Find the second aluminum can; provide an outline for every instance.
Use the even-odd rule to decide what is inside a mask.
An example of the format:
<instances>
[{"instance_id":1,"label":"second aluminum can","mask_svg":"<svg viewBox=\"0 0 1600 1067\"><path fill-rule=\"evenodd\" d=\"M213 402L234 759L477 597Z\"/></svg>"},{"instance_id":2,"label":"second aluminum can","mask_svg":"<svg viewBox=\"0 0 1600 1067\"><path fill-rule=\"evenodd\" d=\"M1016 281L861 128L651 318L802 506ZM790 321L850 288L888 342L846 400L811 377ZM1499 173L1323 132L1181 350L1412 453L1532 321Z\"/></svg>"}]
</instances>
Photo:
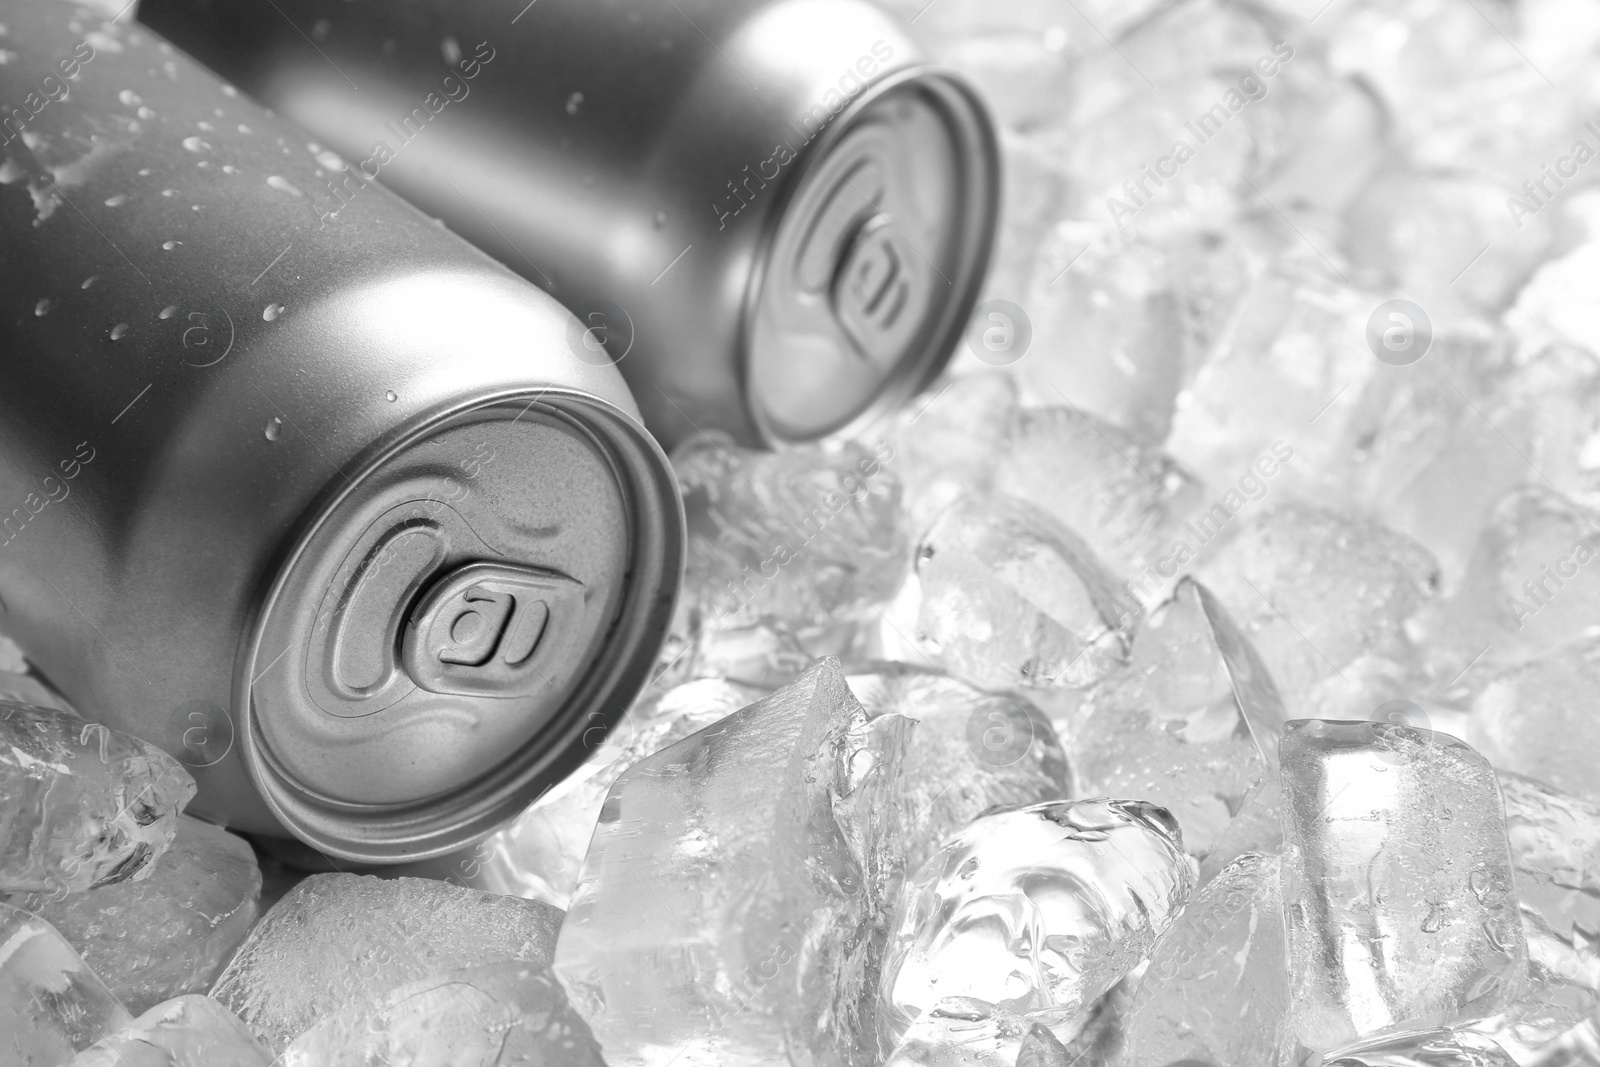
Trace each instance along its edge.
<instances>
[{"instance_id":1,"label":"second aluminum can","mask_svg":"<svg viewBox=\"0 0 1600 1067\"><path fill-rule=\"evenodd\" d=\"M775 446L847 431L903 404L940 374L960 336L985 275L996 219L1000 169L994 133L982 103L959 78L931 66L895 19L863 0L282 0L143 0L140 16L232 81L345 155L346 167L315 190L323 209L334 214L369 179L388 185L563 301L583 323L579 344L622 367L650 428L667 447L701 431L722 430L745 444Z\"/></svg>"}]
</instances>

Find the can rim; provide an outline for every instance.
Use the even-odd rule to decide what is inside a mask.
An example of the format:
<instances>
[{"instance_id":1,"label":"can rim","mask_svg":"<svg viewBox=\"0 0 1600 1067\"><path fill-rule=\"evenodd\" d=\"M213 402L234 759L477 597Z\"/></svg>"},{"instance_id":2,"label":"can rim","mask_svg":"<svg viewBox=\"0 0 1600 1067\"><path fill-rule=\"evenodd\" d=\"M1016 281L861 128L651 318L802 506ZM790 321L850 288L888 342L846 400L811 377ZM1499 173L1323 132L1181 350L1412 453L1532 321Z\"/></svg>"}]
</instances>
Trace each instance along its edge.
<instances>
[{"instance_id":1,"label":"can rim","mask_svg":"<svg viewBox=\"0 0 1600 1067\"><path fill-rule=\"evenodd\" d=\"M947 67L920 61L892 72L869 85L801 153L791 179L778 192L757 243L751 277L745 291L738 331L739 353L735 362L743 404L762 447L774 449L801 445L836 436L852 436L908 402L939 377L952 356L987 277L998 225L1001 176L998 138L991 117L978 92L965 77ZM979 209L964 213L954 231L958 252L959 277L954 281L952 299L943 302L939 314L924 325L927 343L914 343L859 411L822 433L786 436L768 419L756 395L751 370L751 332L765 288L779 231L796 196L823 160L877 102L909 85L930 93L938 103L959 157L966 163L963 181L972 187L966 199Z\"/></svg>"},{"instance_id":2,"label":"can rim","mask_svg":"<svg viewBox=\"0 0 1600 1067\"><path fill-rule=\"evenodd\" d=\"M608 737L646 684L669 627L685 570L687 535L683 506L669 462L656 441L632 415L597 395L566 387L522 387L478 394L439 405L416 416L368 448L347 468L350 478L332 478L275 550L249 609L236 658L232 696L241 756L256 790L280 824L302 842L325 855L364 864L392 864L451 853L467 847L519 815L535 799L578 767L591 753L588 738L597 727ZM280 764L261 735L254 713L253 690L263 633L294 571L315 538L369 477L401 453L475 411L522 400L551 403L595 436L627 506L630 541L626 589L595 664L555 718L524 745L542 748L533 759L508 759L468 785L441 796L385 806L319 798Z\"/></svg>"}]
</instances>

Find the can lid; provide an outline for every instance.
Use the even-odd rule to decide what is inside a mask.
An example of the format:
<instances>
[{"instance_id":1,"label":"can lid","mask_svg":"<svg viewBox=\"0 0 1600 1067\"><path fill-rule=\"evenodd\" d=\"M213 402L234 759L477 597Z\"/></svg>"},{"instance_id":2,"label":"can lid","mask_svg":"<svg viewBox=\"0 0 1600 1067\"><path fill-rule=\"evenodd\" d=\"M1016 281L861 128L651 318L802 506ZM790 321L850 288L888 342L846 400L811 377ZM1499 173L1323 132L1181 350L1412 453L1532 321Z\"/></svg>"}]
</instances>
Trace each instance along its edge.
<instances>
[{"instance_id":1,"label":"can lid","mask_svg":"<svg viewBox=\"0 0 1600 1067\"><path fill-rule=\"evenodd\" d=\"M367 863L397 862L456 850L514 816L584 759L610 732L645 679L666 628L683 558L682 518L668 465L638 424L600 399L575 391L489 400L427 417L340 487L299 538L271 593L247 657L245 757L258 786L279 819L302 840L332 855Z\"/></svg>"},{"instance_id":2,"label":"can lid","mask_svg":"<svg viewBox=\"0 0 1600 1067\"><path fill-rule=\"evenodd\" d=\"M750 410L760 430L773 443L799 442L833 433L903 403L938 375L959 337L986 271L996 221L999 175L994 134L979 98L953 75L916 67L882 80L836 118L809 153L770 243L746 324L746 389Z\"/></svg>"}]
</instances>

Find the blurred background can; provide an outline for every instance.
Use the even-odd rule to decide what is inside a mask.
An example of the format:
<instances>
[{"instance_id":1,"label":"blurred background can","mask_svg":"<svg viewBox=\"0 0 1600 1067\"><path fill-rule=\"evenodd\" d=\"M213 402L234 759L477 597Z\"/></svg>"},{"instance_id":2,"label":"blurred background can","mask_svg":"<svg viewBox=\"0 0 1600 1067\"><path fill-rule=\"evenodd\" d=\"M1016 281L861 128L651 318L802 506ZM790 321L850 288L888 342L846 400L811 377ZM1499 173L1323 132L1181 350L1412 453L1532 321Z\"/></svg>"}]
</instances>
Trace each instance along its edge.
<instances>
[{"instance_id":1,"label":"blurred background can","mask_svg":"<svg viewBox=\"0 0 1600 1067\"><path fill-rule=\"evenodd\" d=\"M139 16L209 65L564 302L588 328L577 343L621 365L650 427L666 446L715 428L747 444L779 445L848 430L902 404L938 375L958 339L985 275L996 219L999 173L995 138L984 107L962 80L929 66L898 22L863 0L471 0L143 0ZM339 191L331 184L318 194L336 211Z\"/></svg>"},{"instance_id":2,"label":"blurred background can","mask_svg":"<svg viewBox=\"0 0 1600 1067\"><path fill-rule=\"evenodd\" d=\"M313 191L334 175L335 160L147 29L68 5L36 3L10 7L0 92L0 350L7 354L0 426L0 624L83 713L162 745L189 764L201 787L192 811L242 830L297 837L330 855L380 864L456 850L510 818L581 761L642 687L668 621L682 566L683 518L670 470L613 366L579 360L567 343L576 322L556 302L382 188L362 187L334 218L316 212Z\"/></svg>"}]
</instances>

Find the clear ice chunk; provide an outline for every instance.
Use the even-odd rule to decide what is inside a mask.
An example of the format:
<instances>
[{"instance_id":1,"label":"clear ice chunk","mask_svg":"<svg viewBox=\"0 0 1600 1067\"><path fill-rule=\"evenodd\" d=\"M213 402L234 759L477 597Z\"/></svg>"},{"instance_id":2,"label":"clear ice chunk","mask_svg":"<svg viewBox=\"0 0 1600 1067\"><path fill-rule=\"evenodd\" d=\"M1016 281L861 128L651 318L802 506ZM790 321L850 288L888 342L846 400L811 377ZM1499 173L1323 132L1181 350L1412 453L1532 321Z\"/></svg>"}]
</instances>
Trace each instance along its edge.
<instances>
[{"instance_id":1,"label":"clear ice chunk","mask_svg":"<svg viewBox=\"0 0 1600 1067\"><path fill-rule=\"evenodd\" d=\"M901 477L913 531L920 533L939 513L962 495L985 493L991 488L994 471L1008 444L1018 397L1013 377L1001 371L990 369L954 377L928 400L914 402L901 415L892 438L896 468Z\"/></svg>"},{"instance_id":2,"label":"clear ice chunk","mask_svg":"<svg viewBox=\"0 0 1600 1067\"><path fill-rule=\"evenodd\" d=\"M1197 575L1215 593L1254 644L1283 697L1288 715L1301 718L1324 702L1347 705L1342 718L1364 716L1397 693L1385 691L1385 671L1371 671L1377 691L1349 696L1350 683L1370 675L1349 669L1368 658L1396 663L1395 672L1404 678L1416 672L1417 654L1403 626L1438 586L1438 564L1422 545L1369 519L1310 504L1287 502L1270 506L1253 523L1232 529ZM1319 700L1318 684L1334 687L1340 700Z\"/></svg>"},{"instance_id":3,"label":"clear ice chunk","mask_svg":"<svg viewBox=\"0 0 1600 1067\"><path fill-rule=\"evenodd\" d=\"M1593 756L1600 747L1600 719L1592 711L1593 696L1600 690L1600 638L1587 636L1536 660L1494 673L1475 696L1469 721L1467 739L1501 770L1520 773L1587 800L1600 803L1600 765Z\"/></svg>"},{"instance_id":4,"label":"clear ice chunk","mask_svg":"<svg viewBox=\"0 0 1600 1067\"><path fill-rule=\"evenodd\" d=\"M290 1044L276 1063L284 1067L370 1067L381 1064L408 1067L607 1067L588 1027L572 1008L561 985L545 967L524 961L503 961L459 969L407 983L370 1002L349 1004L316 1024Z\"/></svg>"},{"instance_id":5,"label":"clear ice chunk","mask_svg":"<svg viewBox=\"0 0 1600 1067\"><path fill-rule=\"evenodd\" d=\"M893 446L881 441L871 450L854 442L767 452L745 449L726 443L698 440L677 451L672 459L684 495L689 535L684 602L691 632L710 642L719 631L770 621L802 636L838 625L841 620L895 594L907 571L909 536L903 525L900 481L893 467Z\"/></svg>"},{"instance_id":6,"label":"clear ice chunk","mask_svg":"<svg viewBox=\"0 0 1600 1067\"><path fill-rule=\"evenodd\" d=\"M150 866L172 842L178 814L195 794L195 782L177 761L152 745L97 723L87 723L68 712L0 701L0 892L75 892L148 875Z\"/></svg>"},{"instance_id":7,"label":"clear ice chunk","mask_svg":"<svg viewBox=\"0 0 1600 1067\"><path fill-rule=\"evenodd\" d=\"M821 659L784 688L636 764L616 779L604 807L556 947L555 969L615 1067L748 1065L788 1065L791 1055L859 1067L877 1062L871 1019L883 942L884 887L895 872L881 838L892 830L894 757L915 724L896 714L869 723L836 660Z\"/></svg>"},{"instance_id":8,"label":"clear ice chunk","mask_svg":"<svg viewBox=\"0 0 1600 1067\"><path fill-rule=\"evenodd\" d=\"M1242 805L1245 797L1276 762L1277 733L1284 716L1281 698L1259 657L1210 591L1187 576L1180 581L1172 597L1143 620L1135 631L1129 665L1098 683L1067 735L1085 795L1140 797L1166 808L1179 821L1186 850L1202 859Z\"/></svg>"},{"instance_id":9,"label":"clear ice chunk","mask_svg":"<svg viewBox=\"0 0 1600 1067\"><path fill-rule=\"evenodd\" d=\"M610 787L625 770L642 759L754 702L762 694L756 689L709 677L645 693L615 731L610 731L587 762L533 804L516 821L481 842L461 864L472 888L542 901L566 909Z\"/></svg>"},{"instance_id":10,"label":"clear ice chunk","mask_svg":"<svg viewBox=\"0 0 1600 1067\"><path fill-rule=\"evenodd\" d=\"M1032 503L1074 531L1115 574L1129 578L1143 574L1170 554L1186 519L1199 505L1204 488L1195 475L1150 442L1074 408L1056 407L1023 411L1017 419L1011 446L995 475L996 490Z\"/></svg>"},{"instance_id":11,"label":"clear ice chunk","mask_svg":"<svg viewBox=\"0 0 1600 1067\"><path fill-rule=\"evenodd\" d=\"M133 1019L66 940L43 919L6 903L0 903L0 1061L12 1067L58 1067L111 1031L131 1023Z\"/></svg>"},{"instance_id":12,"label":"clear ice chunk","mask_svg":"<svg viewBox=\"0 0 1600 1067\"><path fill-rule=\"evenodd\" d=\"M322 874L303 879L254 926L209 993L234 1012L276 1053L323 1017L352 1004L358 1011L376 1004L388 991L420 978L472 965L512 959L543 966L549 962L562 914L544 903L475 891L436 881L413 878L382 879L348 874Z\"/></svg>"},{"instance_id":13,"label":"clear ice chunk","mask_svg":"<svg viewBox=\"0 0 1600 1067\"><path fill-rule=\"evenodd\" d=\"M1600 805L1571 796L1527 777L1507 772L1499 775L1518 898L1523 909L1535 911L1561 940L1593 950L1600 949Z\"/></svg>"},{"instance_id":14,"label":"clear ice chunk","mask_svg":"<svg viewBox=\"0 0 1600 1067\"><path fill-rule=\"evenodd\" d=\"M878 1031L885 1051L893 1049L916 1021L946 998L972 998L1015 1013L1081 1013L1133 968L1183 908L1192 886L1192 872L1175 822L1165 810L1143 801L1084 800L991 811L965 826L905 882L894 915L890 948L882 973Z\"/></svg>"},{"instance_id":15,"label":"clear ice chunk","mask_svg":"<svg viewBox=\"0 0 1600 1067\"><path fill-rule=\"evenodd\" d=\"M1512 663L1538 657L1578 638L1600 633L1600 580L1590 570L1600 552L1600 514L1544 487L1532 486L1512 492L1497 505L1483 530L1460 587L1452 597L1423 614L1420 621L1429 644L1442 646L1437 654L1449 676L1480 655L1491 662Z\"/></svg>"},{"instance_id":16,"label":"clear ice chunk","mask_svg":"<svg viewBox=\"0 0 1600 1067\"><path fill-rule=\"evenodd\" d=\"M1488 762L1468 745L1448 735L1387 723L1298 720L1285 725L1280 747L1284 852L1282 873L1290 975L1291 1023L1301 1043L1320 1052L1387 1034L1435 1028L1495 1013L1518 996L1527 973L1527 944L1519 916L1500 790Z\"/></svg>"},{"instance_id":17,"label":"clear ice chunk","mask_svg":"<svg viewBox=\"0 0 1600 1067\"><path fill-rule=\"evenodd\" d=\"M1084 686L1103 676L1126 659L1126 636L1122 628L1129 609L1118 601L1113 578L1082 540L1046 512L1013 497L963 498L942 514L917 545L916 568L921 590L916 639L920 653L958 677L984 688Z\"/></svg>"},{"instance_id":18,"label":"clear ice chunk","mask_svg":"<svg viewBox=\"0 0 1600 1067\"><path fill-rule=\"evenodd\" d=\"M1149 964L1135 994L1125 1037L1127 1067L1164 1067L1181 1061L1232 1067L1277 1067L1291 1063L1296 1043L1288 1024L1289 1002L1278 857L1248 852L1226 867L1197 893L1185 910L1153 946Z\"/></svg>"},{"instance_id":19,"label":"clear ice chunk","mask_svg":"<svg viewBox=\"0 0 1600 1067\"><path fill-rule=\"evenodd\" d=\"M1052 1031L1034 1015L1015 1012L974 998L953 997L942 1000L918 1017L886 1061L885 1067L1068 1067L1076 1061Z\"/></svg>"},{"instance_id":20,"label":"clear ice chunk","mask_svg":"<svg viewBox=\"0 0 1600 1067\"><path fill-rule=\"evenodd\" d=\"M151 1007L130 1024L108 1035L80 1054L67 1067L275 1067L273 1056L238 1018L211 997L189 993Z\"/></svg>"},{"instance_id":21,"label":"clear ice chunk","mask_svg":"<svg viewBox=\"0 0 1600 1067\"><path fill-rule=\"evenodd\" d=\"M1528 978L1520 995L1498 1013L1465 1024L1465 1028L1493 1039L1521 1065L1533 1058L1537 1050L1550 1044L1600 1006L1600 962L1588 942L1568 934L1557 935L1537 912L1523 906L1522 919L1529 952Z\"/></svg>"},{"instance_id":22,"label":"clear ice chunk","mask_svg":"<svg viewBox=\"0 0 1600 1067\"><path fill-rule=\"evenodd\" d=\"M1593 1067L1600 1062L1600 1011L1597 1011L1574 1025L1523 1061L1524 1067Z\"/></svg>"},{"instance_id":23,"label":"clear ice chunk","mask_svg":"<svg viewBox=\"0 0 1600 1067\"><path fill-rule=\"evenodd\" d=\"M1329 1067L1517 1067L1516 1061L1494 1040L1471 1031L1456 1031L1442 1029L1394 1036L1371 1042L1365 1042L1330 1053L1323 1061Z\"/></svg>"},{"instance_id":24,"label":"clear ice chunk","mask_svg":"<svg viewBox=\"0 0 1600 1067\"><path fill-rule=\"evenodd\" d=\"M11 903L40 915L57 928L131 1012L142 1012L180 994L204 992L255 922L261 877L251 846L241 838L189 816L180 816L172 845L142 880L123 882L69 895L30 894L13 897Z\"/></svg>"},{"instance_id":25,"label":"clear ice chunk","mask_svg":"<svg viewBox=\"0 0 1600 1067\"><path fill-rule=\"evenodd\" d=\"M984 811L997 806L1021 806L1074 796L1073 776L1049 718L1032 705L1017 696L988 693L942 674L903 665L886 664L847 675L848 684L872 720L898 715L917 722L899 756L895 793L901 811L898 859L904 870L915 870L952 835Z\"/></svg>"}]
</instances>

